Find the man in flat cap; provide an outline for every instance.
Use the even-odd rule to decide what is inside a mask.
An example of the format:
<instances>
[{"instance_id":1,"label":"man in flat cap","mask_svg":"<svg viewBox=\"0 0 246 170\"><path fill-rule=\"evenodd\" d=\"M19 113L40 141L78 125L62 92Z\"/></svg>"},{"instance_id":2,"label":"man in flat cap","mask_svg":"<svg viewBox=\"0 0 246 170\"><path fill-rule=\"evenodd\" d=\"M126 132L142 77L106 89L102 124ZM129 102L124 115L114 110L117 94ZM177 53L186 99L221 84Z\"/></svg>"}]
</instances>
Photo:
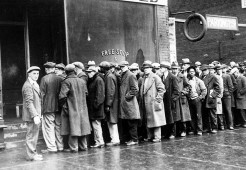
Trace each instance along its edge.
<instances>
[{"instance_id":1,"label":"man in flat cap","mask_svg":"<svg viewBox=\"0 0 246 170\"><path fill-rule=\"evenodd\" d=\"M75 62L73 63L75 66L75 71L78 77L83 79L87 85L88 79L88 77L84 71L85 71L85 68L83 63L79 62Z\"/></svg>"},{"instance_id":2,"label":"man in flat cap","mask_svg":"<svg viewBox=\"0 0 246 170\"><path fill-rule=\"evenodd\" d=\"M119 107L119 86L118 81L116 76L111 68L111 64L109 62L105 61L104 61L100 63L101 72L104 73L105 89L105 99L104 103L105 107L105 113L108 127L111 139L111 142L110 142L105 145L110 146L118 145L120 142L118 129L118 125Z\"/></svg>"},{"instance_id":3,"label":"man in flat cap","mask_svg":"<svg viewBox=\"0 0 246 170\"><path fill-rule=\"evenodd\" d=\"M41 80L40 86L42 101L42 112L43 116L42 129L43 135L46 145L47 149L43 150L42 149L42 153L52 153L63 150L63 140L61 135L60 134L61 119L58 104L58 96L60 91L61 83L63 80L63 78L55 74L55 68L56 64L52 62L48 62L44 64L46 74Z\"/></svg>"},{"instance_id":4,"label":"man in flat cap","mask_svg":"<svg viewBox=\"0 0 246 170\"><path fill-rule=\"evenodd\" d=\"M180 113L177 112L176 107L178 105L179 93L178 79L170 72L171 66L170 62L164 61L160 63L160 70L162 74L162 81L165 86L166 89L166 93L164 95L164 102L166 121L167 125L162 129L163 135L165 137L169 139L173 139L175 136L176 122L181 120L181 118Z\"/></svg>"},{"instance_id":5,"label":"man in flat cap","mask_svg":"<svg viewBox=\"0 0 246 170\"><path fill-rule=\"evenodd\" d=\"M56 75L57 75L63 78L64 80L66 78L65 69L65 65L62 63L58 64L56 64L55 69L55 71Z\"/></svg>"},{"instance_id":6,"label":"man in flat cap","mask_svg":"<svg viewBox=\"0 0 246 170\"><path fill-rule=\"evenodd\" d=\"M95 144L90 147L96 148L100 148L104 147L105 143L103 137L102 127L101 124L103 119L104 121L105 117L104 107L105 95L105 84L103 79L99 74L94 66L90 66L86 71L88 74L90 80L88 83L88 93L89 93L87 102L88 108L89 116L92 126L94 133L94 138Z\"/></svg>"},{"instance_id":7,"label":"man in flat cap","mask_svg":"<svg viewBox=\"0 0 246 170\"><path fill-rule=\"evenodd\" d=\"M67 76L65 80L61 84L61 90L59 96L59 103L62 107L61 120L62 120L61 129L61 135L65 136L69 135L68 144L70 148L63 151L78 152L79 150L83 151L87 150L87 144L86 135L89 135L91 132L91 128L89 120L88 110L86 101L86 97L88 93L87 87L84 81L76 76L75 70L75 66L72 64L68 64L65 69Z\"/></svg>"},{"instance_id":8,"label":"man in flat cap","mask_svg":"<svg viewBox=\"0 0 246 170\"><path fill-rule=\"evenodd\" d=\"M134 74L130 72L129 67L128 69L129 63L126 61L122 61L119 65L121 69L121 76L120 97L120 113L119 118L121 118L128 126L128 128L123 128L123 134L127 134L128 133L130 134L129 139L129 141L125 143L129 146L138 144L138 134L137 130L138 124L138 120L140 119L140 115L139 106L137 100L137 96L139 91L138 84L136 76L134 76Z\"/></svg>"},{"instance_id":9,"label":"man in flat cap","mask_svg":"<svg viewBox=\"0 0 246 170\"><path fill-rule=\"evenodd\" d=\"M217 97L221 94L221 90L219 81L217 77L213 74L211 74L214 67L212 66L207 65L203 65L202 64L201 69L203 73L203 80L205 85L207 89L207 94L205 100L203 104L204 111L203 113L203 117L204 129L205 129L209 132L213 133L217 133L217 125L218 127L217 120L216 110L217 106Z\"/></svg>"},{"instance_id":10,"label":"man in flat cap","mask_svg":"<svg viewBox=\"0 0 246 170\"><path fill-rule=\"evenodd\" d=\"M23 104L23 112L22 117L23 121L25 121L27 125L26 141L26 145L27 159L30 160L39 161L43 160L43 157L37 153L36 147L39 134L39 128L41 121L41 98L39 86L36 81L38 80L40 68L36 66L31 66L27 71L28 77L22 88Z\"/></svg>"}]
</instances>

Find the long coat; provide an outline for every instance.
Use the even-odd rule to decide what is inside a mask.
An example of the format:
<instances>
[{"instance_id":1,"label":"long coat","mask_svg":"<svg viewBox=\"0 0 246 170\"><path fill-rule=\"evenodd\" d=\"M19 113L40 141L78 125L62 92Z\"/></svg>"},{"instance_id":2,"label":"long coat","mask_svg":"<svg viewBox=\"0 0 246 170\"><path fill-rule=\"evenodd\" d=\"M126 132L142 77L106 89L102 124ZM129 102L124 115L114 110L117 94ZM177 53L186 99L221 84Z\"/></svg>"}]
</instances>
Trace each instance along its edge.
<instances>
[{"instance_id":1,"label":"long coat","mask_svg":"<svg viewBox=\"0 0 246 170\"><path fill-rule=\"evenodd\" d=\"M181 118L180 113L177 112L176 107L178 104L179 100L179 90L178 81L177 77L173 75L173 74L169 72L166 78L162 77L162 80L164 84L166 89L166 93L164 95L164 104L165 110L166 122L167 124L171 124L177 121L181 120Z\"/></svg>"},{"instance_id":2,"label":"long coat","mask_svg":"<svg viewBox=\"0 0 246 170\"><path fill-rule=\"evenodd\" d=\"M206 108L216 108L217 106L217 97L221 94L221 90L222 90L220 87L218 78L214 75L209 74L203 78L204 83L207 89L207 95L205 99L205 104Z\"/></svg>"},{"instance_id":3,"label":"long coat","mask_svg":"<svg viewBox=\"0 0 246 170\"><path fill-rule=\"evenodd\" d=\"M234 75L230 74L229 75L231 78L233 86L233 91L231 95L231 107L236 107L235 99L236 93L236 89L237 83L235 78Z\"/></svg>"},{"instance_id":4,"label":"long coat","mask_svg":"<svg viewBox=\"0 0 246 170\"><path fill-rule=\"evenodd\" d=\"M162 82L160 77L155 74L151 72L148 76L148 78L144 77L141 81L142 81L140 89L140 110L142 110L146 116L147 123L147 127L149 128L162 126L166 124L165 111L163 101L163 96L165 92L165 88L163 83Z\"/></svg>"},{"instance_id":5,"label":"long coat","mask_svg":"<svg viewBox=\"0 0 246 170\"><path fill-rule=\"evenodd\" d=\"M41 97L39 88L35 86L30 83L29 79L27 79L22 88L23 104L23 110L22 117L23 121L32 122L33 122L33 117L38 116L42 117L41 116Z\"/></svg>"},{"instance_id":6,"label":"long coat","mask_svg":"<svg viewBox=\"0 0 246 170\"><path fill-rule=\"evenodd\" d=\"M88 79L88 77L85 72L81 72L77 75L80 79L81 77L85 82L87 85Z\"/></svg>"},{"instance_id":7,"label":"long coat","mask_svg":"<svg viewBox=\"0 0 246 170\"><path fill-rule=\"evenodd\" d=\"M120 94L120 113L119 118L124 119L140 119L140 115L139 106L137 100L138 91L139 91L137 79L130 71L130 70L125 71L127 72L122 73L121 77Z\"/></svg>"},{"instance_id":8,"label":"long coat","mask_svg":"<svg viewBox=\"0 0 246 170\"><path fill-rule=\"evenodd\" d=\"M87 135L91 133L91 129L89 119L87 106L86 99L87 91L87 87L84 81L76 76L75 73L70 73L62 83L61 86L61 90L59 96L59 100L63 107L62 109L61 118L61 135L82 136Z\"/></svg>"},{"instance_id":9,"label":"long coat","mask_svg":"<svg viewBox=\"0 0 246 170\"><path fill-rule=\"evenodd\" d=\"M63 82L63 78L59 76L58 76L54 73L50 73L42 77L40 84L41 97L42 105L42 113L53 113L58 112L59 108L58 107L58 98L62 80Z\"/></svg>"},{"instance_id":10,"label":"long coat","mask_svg":"<svg viewBox=\"0 0 246 170\"><path fill-rule=\"evenodd\" d=\"M236 83L237 81L236 92L236 98L235 100L236 104L236 108L239 109L246 109L246 77L245 77L241 75L238 78L237 76Z\"/></svg>"},{"instance_id":11,"label":"long coat","mask_svg":"<svg viewBox=\"0 0 246 170\"><path fill-rule=\"evenodd\" d=\"M92 78L91 77L89 82L88 80L88 92L89 94L87 98L88 103L88 108L89 116L91 120L100 120L105 118L104 108L105 94L105 85L104 81L98 73L96 73Z\"/></svg>"},{"instance_id":12,"label":"long coat","mask_svg":"<svg viewBox=\"0 0 246 170\"><path fill-rule=\"evenodd\" d=\"M190 86L186 77L182 74L178 74L177 79L178 77L178 82L180 97L178 100L179 100L179 103L176 108L177 109L177 113L180 113L181 118L181 122L183 122L190 121L191 119L189 105L187 98L186 94L187 95L189 91L189 86Z\"/></svg>"},{"instance_id":13,"label":"long coat","mask_svg":"<svg viewBox=\"0 0 246 170\"><path fill-rule=\"evenodd\" d=\"M119 109L119 92L118 81L116 75L110 71L108 71L105 76L105 107L110 107L110 109L109 113L106 113L106 118L108 122L113 123L118 123Z\"/></svg>"}]
</instances>

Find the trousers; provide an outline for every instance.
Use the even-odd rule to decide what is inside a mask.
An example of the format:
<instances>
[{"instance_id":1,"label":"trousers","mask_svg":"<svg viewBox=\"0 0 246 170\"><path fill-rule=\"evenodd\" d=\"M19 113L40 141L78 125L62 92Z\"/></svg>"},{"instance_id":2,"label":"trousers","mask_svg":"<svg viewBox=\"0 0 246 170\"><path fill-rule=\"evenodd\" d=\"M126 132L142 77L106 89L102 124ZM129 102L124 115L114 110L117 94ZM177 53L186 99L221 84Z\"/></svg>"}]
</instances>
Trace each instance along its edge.
<instances>
[{"instance_id":1,"label":"trousers","mask_svg":"<svg viewBox=\"0 0 246 170\"><path fill-rule=\"evenodd\" d=\"M36 149L39 133L39 129L40 125L37 125L32 122L28 122L26 123L27 125L26 142L26 150L28 158L29 159L33 159L34 155L38 154L37 153Z\"/></svg>"},{"instance_id":2,"label":"trousers","mask_svg":"<svg viewBox=\"0 0 246 170\"><path fill-rule=\"evenodd\" d=\"M119 143L120 142L119 138L118 125L116 124L112 124L114 123L107 122L108 127L111 139L111 142L115 143Z\"/></svg>"},{"instance_id":3,"label":"trousers","mask_svg":"<svg viewBox=\"0 0 246 170\"><path fill-rule=\"evenodd\" d=\"M94 132L94 136L95 144L99 144L100 145L104 144L103 134L101 124L101 120L94 120L90 123L92 123L93 130Z\"/></svg>"}]
</instances>

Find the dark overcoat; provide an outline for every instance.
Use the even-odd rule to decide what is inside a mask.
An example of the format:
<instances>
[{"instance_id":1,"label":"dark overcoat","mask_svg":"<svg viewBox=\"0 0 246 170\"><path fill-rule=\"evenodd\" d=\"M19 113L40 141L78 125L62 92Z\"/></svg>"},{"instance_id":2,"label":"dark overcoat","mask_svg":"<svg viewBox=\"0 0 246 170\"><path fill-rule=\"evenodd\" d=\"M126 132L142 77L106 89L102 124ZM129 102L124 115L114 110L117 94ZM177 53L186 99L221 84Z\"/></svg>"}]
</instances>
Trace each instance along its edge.
<instances>
[{"instance_id":1,"label":"dark overcoat","mask_svg":"<svg viewBox=\"0 0 246 170\"><path fill-rule=\"evenodd\" d=\"M144 115L146 115L147 125L148 128L158 127L162 126L166 124L165 111L163 101L163 96L165 92L164 84L162 82L160 77L155 74L151 72L148 76L148 78L144 77L144 78L140 80L142 81L140 89L140 110L144 112Z\"/></svg>"},{"instance_id":2,"label":"dark overcoat","mask_svg":"<svg viewBox=\"0 0 246 170\"><path fill-rule=\"evenodd\" d=\"M104 108L105 94L105 85L104 81L98 73L96 73L92 78L91 77L89 82L88 80L88 92L89 94L87 98L88 100L88 108L89 116L91 120L100 120L105 118Z\"/></svg>"},{"instance_id":3,"label":"dark overcoat","mask_svg":"<svg viewBox=\"0 0 246 170\"><path fill-rule=\"evenodd\" d=\"M233 87L234 89L233 85L230 75L226 74L224 74L222 75L223 81L223 89L224 87L223 94L223 98L231 98L233 91Z\"/></svg>"},{"instance_id":4,"label":"dark overcoat","mask_svg":"<svg viewBox=\"0 0 246 170\"><path fill-rule=\"evenodd\" d=\"M84 81L76 76L75 73L70 73L62 83L61 86L61 90L59 95L59 99L63 106L61 116L61 135L82 136L87 135L91 133L91 128L89 120L87 105L86 100L87 91L87 87Z\"/></svg>"},{"instance_id":5,"label":"dark overcoat","mask_svg":"<svg viewBox=\"0 0 246 170\"><path fill-rule=\"evenodd\" d=\"M59 76L58 76L54 73L50 73L42 77L40 84L41 97L42 105L42 113L53 113L58 112L59 108L58 107L58 98L61 86L61 82L63 81L63 78Z\"/></svg>"},{"instance_id":6,"label":"dark overcoat","mask_svg":"<svg viewBox=\"0 0 246 170\"><path fill-rule=\"evenodd\" d=\"M105 77L105 107L110 107L110 109L109 113L104 113L106 114L106 118L108 122L113 123L118 123L119 109L119 92L118 81L116 75L109 70L106 74Z\"/></svg>"},{"instance_id":7,"label":"dark overcoat","mask_svg":"<svg viewBox=\"0 0 246 170\"><path fill-rule=\"evenodd\" d=\"M173 74L169 72L166 78L162 77L162 80L164 84L166 89L166 93L164 95L164 106L165 110L166 122L167 124L171 124L177 121L181 120L181 117L179 112L177 112L176 108L179 102L179 90L178 81L177 77L173 75Z\"/></svg>"},{"instance_id":8,"label":"dark overcoat","mask_svg":"<svg viewBox=\"0 0 246 170\"><path fill-rule=\"evenodd\" d=\"M140 115L139 106L137 100L137 96L139 91L137 78L130 71L130 70L125 71L127 72L122 73L121 77L120 94L120 113L119 118L124 119L140 119Z\"/></svg>"},{"instance_id":9,"label":"dark overcoat","mask_svg":"<svg viewBox=\"0 0 246 170\"><path fill-rule=\"evenodd\" d=\"M229 75L232 81L233 87L233 91L231 97L231 107L236 107L235 100L236 93L236 89L237 83L235 78L234 75L230 74Z\"/></svg>"},{"instance_id":10,"label":"dark overcoat","mask_svg":"<svg viewBox=\"0 0 246 170\"><path fill-rule=\"evenodd\" d=\"M179 100L179 103L176 108L177 110L177 114L179 111L181 118L181 122L183 122L190 121L191 119L189 105L187 98L187 94L188 94L190 88L189 88L190 86L188 82L188 80L184 75L180 73L179 75L178 73L177 79L178 77L178 82L180 97L178 100Z\"/></svg>"},{"instance_id":11,"label":"dark overcoat","mask_svg":"<svg viewBox=\"0 0 246 170\"><path fill-rule=\"evenodd\" d=\"M203 78L204 83L207 89L207 95L205 99L205 104L206 108L216 108L217 106L217 97L221 94L221 90L222 90L219 85L219 79L214 75L209 74Z\"/></svg>"},{"instance_id":12,"label":"dark overcoat","mask_svg":"<svg viewBox=\"0 0 246 170\"><path fill-rule=\"evenodd\" d=\"M38 116L42 117L41 116L41 100L40 89L36 87L30 83L29 79L27 79L22 88L23 104L23 110L22 117L23 121L29 122L33 122L33 117Z\"/></svg>"},{"instance_id":13,"label":"dark overcoat","mask_svg":"<svg viewBox=\"0 0 246 170\"><path fill-rule=\"evenodd\" d=\"M242 76L244 75L239 75L241 76L237 77L236 82L237 82L236 91L236 108L239 109L246 109L246 77Z\"/></svg>"}]
</instances>

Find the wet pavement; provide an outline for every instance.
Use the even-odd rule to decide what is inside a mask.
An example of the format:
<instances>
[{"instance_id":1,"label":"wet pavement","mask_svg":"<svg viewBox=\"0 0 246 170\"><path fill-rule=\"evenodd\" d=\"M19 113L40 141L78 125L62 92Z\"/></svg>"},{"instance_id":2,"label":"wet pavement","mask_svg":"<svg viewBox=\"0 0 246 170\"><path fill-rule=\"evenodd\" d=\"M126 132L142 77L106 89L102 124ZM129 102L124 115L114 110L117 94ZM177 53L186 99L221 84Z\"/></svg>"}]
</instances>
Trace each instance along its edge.
<instances>
[{"instance_id":1,"label":"wet pavement","mask_svg":"<svg viewBox=\"0 0 246 170\"><path fill-rule=\"evenodd\" d=\"M163 140L159 143L153 143L147 142L132 146L125 146L123 145L98 149L91 148L87 151L83 151L78 153L65 153L61 152L54 154L44 154L44 161L25 161L25 149L24 145L16 149L8 149L0 152L0 169L33 170L57 170L64 169L64 170L75 169L135 169L139 170L146 169L196 169L246 169L246 128L240 128L233 131L225 130L227 131L221 131L216 134L205 134L202 136L197 136L191 135L184 138L177 138L170 140ZM45 148L44 144L38 144L38 151Z\"/></svg>"}]
</instances>

